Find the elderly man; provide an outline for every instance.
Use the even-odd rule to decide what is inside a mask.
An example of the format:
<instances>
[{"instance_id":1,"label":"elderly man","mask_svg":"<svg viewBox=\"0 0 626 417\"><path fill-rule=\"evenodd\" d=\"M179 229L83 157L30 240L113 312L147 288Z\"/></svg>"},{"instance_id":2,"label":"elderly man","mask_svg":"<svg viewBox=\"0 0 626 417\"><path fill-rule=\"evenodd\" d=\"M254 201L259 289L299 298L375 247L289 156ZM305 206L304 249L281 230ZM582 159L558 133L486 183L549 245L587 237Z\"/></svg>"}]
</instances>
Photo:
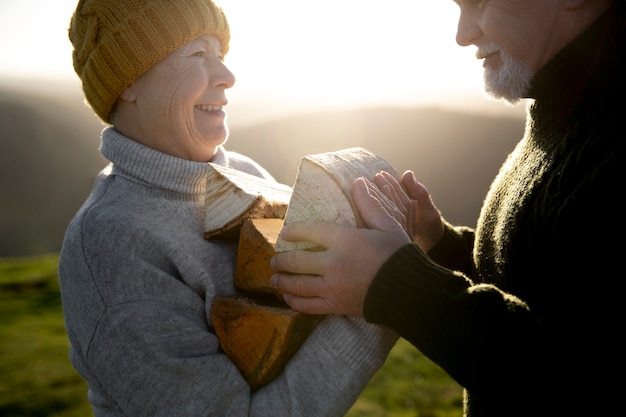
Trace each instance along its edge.
<instances>
[{"instance_id":1,"label":"elderly man","mask_svg":"<svg viewBox=\"0 0 626 417\"><path fill-rule=\"evenodd\" d=\"M474 45L484 66L486 91L494 97L512 103L529 98L526 133L503 165L486 196L478 223L472 228L449 225L441 215L423 185L408 171L398 180L383 172L373 182L358 178L353 187L354 200L369 228L359 229L322 222L293 223L283 228L282 239L312 241L327 249L315 252L295 251L278 254L271 263L276 272L272 284L285 292L285 299L294 309L306 312L352 314L392 328L449 373L465 390L465 416L520 416L615 415L622 412L621 395L613 381L614 369L621 369L624 344L619 334L622 300L615 281L624 276L620 260L626 248L619 234L623 210L618 190L623 189L624 127L626 80L626 4L620 0L456 0L461 12L456 40L462 46ZM402 225L385 212L387 196L406 212L407 223Z\"/></svg>"}]
</instances>

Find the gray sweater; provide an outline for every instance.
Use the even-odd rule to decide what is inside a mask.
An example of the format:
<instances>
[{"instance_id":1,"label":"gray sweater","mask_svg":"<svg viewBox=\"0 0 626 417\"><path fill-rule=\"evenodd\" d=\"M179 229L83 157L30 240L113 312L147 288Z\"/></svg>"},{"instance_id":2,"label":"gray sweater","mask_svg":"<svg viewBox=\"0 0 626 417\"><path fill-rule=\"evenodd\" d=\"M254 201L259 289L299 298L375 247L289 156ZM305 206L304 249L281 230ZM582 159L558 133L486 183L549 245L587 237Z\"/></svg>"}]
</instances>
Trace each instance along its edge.
<instances>
[{"instance_id":1,"label":"gray sweater","mask_svg":"<svg viewBox=\"0 0 626 417\"><path fill-rule=\"evenodd\" d=\"M87 382L95 416L339 416L345 414L374 373L379 369L397 338L395 333L354 318L328 316L315 330L276 379L253 393L234 365L222 351L210 321L210 308L215 297L236 294L232 279L236 252L236 242L204 240L202 227L206 189L207 164L188 161L163 154L124 137L112 128L103 130L101 152L111 163L98 177L91 195L69 225L60 255L59 274L66 327L71 344L71 362ZM227 166L270 179L270 174L249 158L220 148L212 163Z\"/></svg>"}]
</instances>

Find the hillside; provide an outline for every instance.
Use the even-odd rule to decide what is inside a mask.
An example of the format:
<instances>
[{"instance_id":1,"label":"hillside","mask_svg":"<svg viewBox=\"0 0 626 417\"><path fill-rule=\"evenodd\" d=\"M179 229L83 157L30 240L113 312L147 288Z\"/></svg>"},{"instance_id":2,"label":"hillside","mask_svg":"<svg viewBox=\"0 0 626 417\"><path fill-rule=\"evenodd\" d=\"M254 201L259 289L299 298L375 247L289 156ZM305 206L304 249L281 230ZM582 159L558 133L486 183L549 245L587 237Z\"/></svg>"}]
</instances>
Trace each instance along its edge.
<instances>
[{"instance_id":1,"label":"hillside","mask_svg":"<svg viewBox=\"0 0 626 417\"><path fill-rule=\"evenodd\" d=\"M97 151L101 125L82 104L80 100L69 100L60 91L57 97L47 96L32 92L15 93L9 90L0 90L0 190L2 198L0 204L0 256L20 256L44 253L59 250L59 242L69 219L89 193L96 173L106 164Z\"/></svg>"},{"instance_id":2,"label":"hillside","mask_svg":"<svg viewBox=\"0 0 626 417\"><path fill-rule=\"evenodd\" d=\"M404 108L367 108L301 113L249 124L237 124L235 107L228 122L231 130L228 148L251 156L273 173L278 180L292 185L299 160L304 155L361 146L386 158L399 172L412 168L420 180L428 186L437 204L451 222L473 224L488 186L503 160L523 133L523 118L516 117L481 115L424 107ZM106 163L97 151L102 125L83 104L79 90L61 88L45 92L33 88L26 90L0 84L0 192L0 257L33 255L58 251L66 225L89 193L95 177Z\"/></svg>"}]
</instances>

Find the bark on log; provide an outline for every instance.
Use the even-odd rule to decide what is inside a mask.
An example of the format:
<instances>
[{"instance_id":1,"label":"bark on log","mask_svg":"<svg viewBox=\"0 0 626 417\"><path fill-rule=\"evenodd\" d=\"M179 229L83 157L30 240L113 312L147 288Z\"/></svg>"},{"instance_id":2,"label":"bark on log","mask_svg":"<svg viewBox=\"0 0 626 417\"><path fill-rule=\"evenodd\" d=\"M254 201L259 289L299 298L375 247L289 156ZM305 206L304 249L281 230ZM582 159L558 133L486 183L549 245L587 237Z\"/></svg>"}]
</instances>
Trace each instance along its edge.
<instances>
[{"instance_id":1,"label":"bark on log","mask_svg":"<svg viewBox=\"0 0 626 417\"><path fill-rule=\"evenodd\" d=\"M269 265L271 257L276 253L274 249L279 232L282 226L282 219L246 219L241 227L237 262L234 274L234 284L239 290L250 293L262 293L273 294L281 299L281 292L271 287L270 278L273 272Z\"/></svg>"},{"instance_id":2,"label":"bark on log","mask_svg":"<svg viewBox=\"0 0 626 417\"><path fill-rule=\"evenodd\" d=\"M275 378L283 369L285 365L324 316L318 316L306 315L282 306L274 306L266 304L257 304L252 298L234 297L219 297L214 301L211 311L211 319L213 323L222 348L230 359L237 367L252 389L255 390Z\"/></svg>"},{"instance_id":3,"label":"bark on log","mask_svg":"<svg viewBox=\"0 0 626 417\"><path fill-rule=\"evenodd\" d=\"M209 172L206 183L207 189L207 198L205 202L204 237L208 239L218 238L227 239L237 239L243 220L250 218L284 218L292 190L289 186L264 179L241 171L212 164L208 164Z\"/></svg>"}]
</instances>

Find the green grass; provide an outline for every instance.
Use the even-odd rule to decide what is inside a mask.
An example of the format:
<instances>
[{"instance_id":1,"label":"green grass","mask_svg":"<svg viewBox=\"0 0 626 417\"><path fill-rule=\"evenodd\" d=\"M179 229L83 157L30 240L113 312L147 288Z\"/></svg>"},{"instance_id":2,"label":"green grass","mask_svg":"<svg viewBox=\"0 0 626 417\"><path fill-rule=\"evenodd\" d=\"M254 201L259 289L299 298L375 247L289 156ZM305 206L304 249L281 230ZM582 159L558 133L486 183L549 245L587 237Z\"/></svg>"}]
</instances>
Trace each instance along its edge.
<instances>
[{"instance_id":1,"label":"green grass","mask_svg":"<svg viewBox=\"0 0 626 417\"><path fill-rule=\"evenodd\" d=\"M64 328L56 269L57 265L57 255L51 255L34 258L0 259L0 376L0 415L8 417L28 416L32 417L47 416L82 417L92 415L86 400L86 385L70 365L68 354L68 342Z\"/></svg>"},{"instance_id":2,"label":"green grass","mask_svg":"<svg viewBox=\"0 0 626 417\"><path fill-rule=\"evenodd\" d=\"M462 389L445 372L418 351L404 339L400 339L394 347L384 365L373 378L349 412L346 416L353 417L460 417L462 413Z\"/></svg>"},{"instance_id":3,"label":"green grass","mask_svg":"<svg viewBox=\"0 0 626 417\"><path fill-rule=\"evenodd\" d=\"M57 276L57 254L31 258L0 259L0 376L0 415L4 417L84 417L92 415L86 396L87 386L71 366L68 355L69 345L64 328ZM347 417L461 417L461 388L437 366L431 362L404 340L400 340L393 349L385 364L368 385L358 400L348 413Z\"/></svg>"}]
</instances>

